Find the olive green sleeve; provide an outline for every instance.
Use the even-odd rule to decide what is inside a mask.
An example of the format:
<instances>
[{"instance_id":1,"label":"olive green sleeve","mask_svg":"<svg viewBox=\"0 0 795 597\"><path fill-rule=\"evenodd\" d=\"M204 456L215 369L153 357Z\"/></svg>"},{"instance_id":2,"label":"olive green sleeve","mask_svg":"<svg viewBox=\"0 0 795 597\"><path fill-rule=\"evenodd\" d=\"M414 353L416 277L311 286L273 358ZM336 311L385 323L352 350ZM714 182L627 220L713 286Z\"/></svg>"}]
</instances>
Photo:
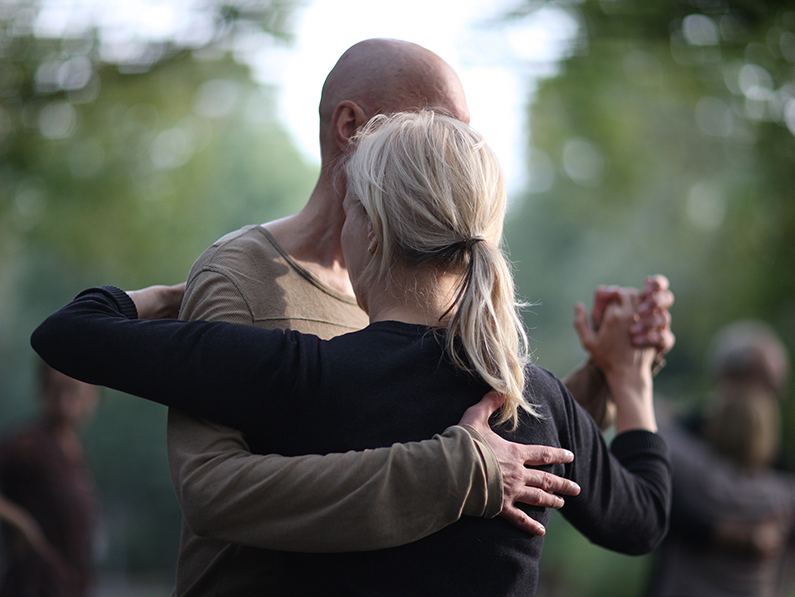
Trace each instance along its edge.
<instances>
[{"instance_id":1,"label":"olive green sleeve","mask_svg":"<svg viewBox=\"0 0 795 597\"><path fill-rule=\"evenodd\" d=\"M466 515L488 517L498 514L503 503L498 462L486 443L469 430L457 425L428 440L359 452L291 457L251 454L239 432L171 410L169 414L169 462L185 520L194 533L227 542L287 551L328 552L380 549L408 543L439 530Z\"/></svg>"}]
</instances>

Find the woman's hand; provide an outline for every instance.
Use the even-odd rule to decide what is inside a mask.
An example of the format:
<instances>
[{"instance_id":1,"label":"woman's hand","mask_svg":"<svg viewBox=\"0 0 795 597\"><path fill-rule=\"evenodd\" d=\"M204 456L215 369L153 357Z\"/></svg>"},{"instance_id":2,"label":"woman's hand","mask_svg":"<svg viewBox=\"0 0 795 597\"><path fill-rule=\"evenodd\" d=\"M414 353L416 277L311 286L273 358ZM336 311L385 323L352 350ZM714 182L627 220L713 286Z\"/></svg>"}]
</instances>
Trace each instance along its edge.
<instances>
[{"instance_id":1,"label":"woman's hand","mask_svg":"<svg viewBox=\"0 0 795 597\"><path fill-rule=\"evenodd\" d=\"M140 319L154 319L177 318L185 290L185 283L172 286L157 285L134 291L129 291L128 294L135 304Z\"/></svg>"},{"instance_id":2,"label":"woman's hand","mask_svg":"<svg viewBox=\"0 0 795 597\"><path fill-rule=\"evenodd\" d=\"M604 374L616 405L616 432L638 428L656 431L656 421L654 415L652 397L652 374L651 367L658 352L656 347L636 348L630 340L630 329L638 322L637 307L641 296L632 290L616 289L616 300L605 307L597 330L588 323L586 310L582 304L576 304L575 326L583 346Z\"/></svg>"},{"instance_id":3,"label":"woman's hand","mask_svg":"<svg viewBox=\"0 0 795 597\"><path fill-rule=\"evenodd\" d=\"M492 390L480 402L466 410L459 424L471 426L482 436L492 449L499 463L502 476L503 494L503 505L500 515L519 528L531 534L544 535L545 527L516 506L516 502L536 506L559 508L564 505L564 501L558 494L574 496L579 494L580 488L576 483L550 473L526 467L572 462L574 455L569 451L564 449L538 445L528 445L510 442L497 435L489 425L489 417L504 403L504 398L498 393Z\"/></svg>"},{"instance_id":4,"label":"woman's hand","mask_svg":"<svg viewBox=\"0 0 795 597\"><path fill-rule=\"evenodd\" d=\"M647 359L650 351L637 349L631 340L630 329L638 322L637 307L641 297L632 289L617 288L611 292L613 300L604 306L598 320L592 326L588 324L585 307L579 302L575 307L575 325L583 347L587 350L594 362L607 377L624 369L635 369Z\"/></svg>"},{"instance_id":5,"label":"woman's hand","mask_svg":"<svg viewBox=\"0 0 795 597\"><path fill-rule=\"evenodd\" d=\"M594 328L599 329L607 307L617 301L622 294L628 292L635 295L635 310L638 316L629 330L633 344L638 348L655 347L657 351L657 357L655 361L655 374L665 363L663 356L674 346L675 337L671 330L671 317L669 311L674 302L674 294L670 291L668 279L663 274L646 277L642 291L614 286L600 286L595 291L591 317Z\"/></svg>"}]
</instances>

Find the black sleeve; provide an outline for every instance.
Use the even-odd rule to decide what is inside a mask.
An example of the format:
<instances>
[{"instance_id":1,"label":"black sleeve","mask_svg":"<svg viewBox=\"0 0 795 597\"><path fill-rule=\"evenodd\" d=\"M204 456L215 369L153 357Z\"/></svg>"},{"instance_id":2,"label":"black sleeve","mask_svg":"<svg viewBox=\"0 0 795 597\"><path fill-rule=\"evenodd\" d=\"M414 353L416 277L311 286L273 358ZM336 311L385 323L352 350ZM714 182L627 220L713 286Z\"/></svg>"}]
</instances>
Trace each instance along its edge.
<instances>
[{"instance_id":1,"label":"black sleeve","mask_svg":"<svg viewBox=\"0 0 795 597\"><path fill-rule=\"evenodd\" d=\"M110 286L84 291L73 301L46 319L32 334L31 346L48 364L67 375L88 383L105 386L249 432L263 433L272 421L290 415L287 400L264 400L265 396L305 395L314 378L311 372L316 368L318 338L314 336L217 322L187 322L175 320L138 320L134 304L126 293Z\"/></svg>"},{"instance_id":2,"label":"black sleeve","mask_svg":"<svg viewBox=\"0 0 795 597\"><path fill-rule=\"evenodd\" d=\"M657 434L643 430L633 430L617 435L609 448L592 419L560 383L567 424L565 433L569 434L566 447L575 454L570 477L583 488L579 496L567 499L561 512L579 531L595 544L627 555L640 555L654 550L666 535L669 521L671 497L671 468L664 440Z\"/></svg>"}]
</instances>

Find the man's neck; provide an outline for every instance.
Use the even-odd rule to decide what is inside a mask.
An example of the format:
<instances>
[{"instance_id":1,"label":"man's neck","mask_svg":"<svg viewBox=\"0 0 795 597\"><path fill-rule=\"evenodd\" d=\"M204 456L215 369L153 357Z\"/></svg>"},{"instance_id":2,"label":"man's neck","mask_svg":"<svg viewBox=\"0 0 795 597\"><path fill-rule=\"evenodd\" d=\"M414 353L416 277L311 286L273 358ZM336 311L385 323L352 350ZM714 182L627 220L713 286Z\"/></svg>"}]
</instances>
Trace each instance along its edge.
<instances>
[{"instance_id":1,"label":"man's neck","mask_svg":"<svg viewBox=\"0 0 795 597\"><path fill-rule=\"evenodd\" d=\"M305 207L298 213L263 225L296 262L316 276L320 281L336 291L353 296L353 292L345 265L340 243L340 233L345 219L340 200L331 184L321 177Z\"/></svg>"}]
</instances>

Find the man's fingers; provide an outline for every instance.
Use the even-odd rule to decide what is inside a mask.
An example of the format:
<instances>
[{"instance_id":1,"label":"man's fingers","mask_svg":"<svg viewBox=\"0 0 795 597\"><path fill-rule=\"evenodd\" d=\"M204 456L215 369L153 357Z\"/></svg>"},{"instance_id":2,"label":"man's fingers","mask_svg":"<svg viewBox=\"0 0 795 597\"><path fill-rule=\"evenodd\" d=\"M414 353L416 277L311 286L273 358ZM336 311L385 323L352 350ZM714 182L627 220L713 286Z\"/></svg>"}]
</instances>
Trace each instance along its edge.
<instances>
[{"instance_id":1,"label":"man's fingers","mask_svg":"<svg viewBox=\"0 0 795 597\"><path fill-rule=\"evenodd\" d=\"M575 318L574 325L583 346L587 348L589 346L593 343L595 335L593 330L588 322L587 311L582 303L575 303Z\"/></svg>"},{"instance_id":2,"label":"man's fingers","mask_svg":"<svg viewBox=\"0 0 795 597\"><path fill-rule=\"evenodd\" d=\"M669 327L671 319L670 313L667 311L656 311L639 317L636 323L631 327L630 332L634 335L641 334L651 330L663 330Z\"/></svg>"},{"instance_id":3,"label":"man's fingers","mask_svg":"<svg viewBox=\"0 0 795 597\"><path fill-rule=\"evenodd\" d=\"M632 336L632 341L635 346L641 348L653 347L657 349L658 356L662 356L668 353L673 347L675 343L675 335L669 330L651 330L641 334Z\"/></svg>"},{"instance_id":4,"label":"man's fingers","mask_svg":"<svg viewBox=\"0 0 795 597\"><path fill-rule=\"evenodd\" d=\"M643 301L638 309L641 315L652 312L656 310L668 310L674 303L674 295L669 289L669 280L664 275L654 275L646 278L642 294Z\"/></svg>"},{"instance_id":5,"label":"man's fingers","mask_svg":"<svg viewBox=\"0 0 795 597\"><path fill-rule=\"evenodd\" d=\"M504 404L505 400L505 396L502 394L494 390L493 390L484 395L480 402L485 405L484 406L490 410L489 415L490 416L499 408Z\"/></svg>"},{"instance_id":6,"label":"man's fingers","mask_svg":"<svg viewBox=\"0 0 795 597\"><path fill-rule=\"evenodd\" d=\"M613 324L614 326L617 323L622 324L626 322L633 316L638 317L635 314L635 307L632 296L627 292L622 291L618 295L617 299L606 307L603 317L603 325Z\"/></svg>"},{"instance_id":7,"label":"man's fingers","mask_svg":"<svg viewBox=\"0 0 795 597\"><path fill-rule=\"evenodd\" d=\"M499 516L504 518L517 527L524 531L533 535L543 536L545 533L545 529L543 525L515 506L505 506Z\"/></svg>"},{"instance_id":8,"label":"man's fingers","mask_svg":"<svg viewBox=\"0 0 795 597\"><path fill-rule=\"evenodd\" d=\"M553 493L571 496L575 496L579 494L581 489L579 485L567 479L546 472L533 469L527 469L525 487L520 492L526 492L530 490L548 494ZM559 507L563 505L552 505L552 503L534 503L534 505L549 505L553 507Z\"/></svg>"},{"instance_id":9,"label":"man's fingers","mask_svg":"<svg viewBox=\"0 0 795 597\"><path fill-rule=\"evenodd\" d=\"M591 315L594 327L598 329L602 322L602 318L607 305L616 300L620 290L619 286L614 285L612 286L600 286L595 289Z\"/></svg>"},{"instance_id":10,"label":"man's fingers","mask_svg":"<svg viewBox=\"0 0 795 597\"><path fill-rule=\"evenodd\" d=\"M491 416L504 402L504 396L496 391L491 391L484 396L478 403L467 409L458 424L461 425L468 425L480 431L485 431L488 427L488 421Z\"/></svg>"},{"instance_id":11,"label":"man's fingers","mask_svg":"<svg viewBox=\"0 0 795 597\"><path fill-rule=\"evenodd\" d=\"M674 334L670 330L666 330L661 333L661 340L656 344L658 347L658 354L661 356L666 354L672 349L675 344L676 339Z\"/></svg>"},{"instance_id":12,"label":"man's fingers","mask_svg":"<svg viewBox=\"0 0 795 597\"><path fill-rule=\"evenodd\" d=\"M521 448L523 450L524 464L531 466L540 466L554 464L566 464L573 461L574 455L571 451L561 448L539 445L522 445Z\"/></svg>"},{"instance_id":13,"label":"man's fingers","mask_svg":"<svg viewBox=\"0 0 795 597\"><path fill-rule=\"evenodd\" d=\"M528 469L527 482L532 485L523 488L505 504L500 515L519 528L531 534L540 535L545 534L545 527L514 505L518 502L533 506L540 507L560 508L566 503L557 493L573 496L579 494L580 488L577 484L570 481L542 471L536 471Z\"/></svg>"},{"instance_id":14,"label":"man's fingers","mask_svg":"<svg viewBox=\"0 0 795 597\"><path fill-rule=\"evenodd\" d=\"M533 506L542 507L548 507L558 509L564 506L564 500L559 496L534 488L527 488L516 495L513 504L522 503Z\"/></svg>"},{"instance_id":15,"label":"man's fingers","mask_svg":"<svg viewBox=\"0 0 795 597\"><path fill-rule=\"evenodd\" d=\"M662 290L668 290L670 283L667 277L658 273L657 275L648 276L644 281L643 294L646 295Z\"/></svg>"},{"instance_id":16,"label":"man's fingers","mask_svg":"<svg viewBox=\"0 0 795 597\"><path fill-rule=\"evenodd\" d=\"M673 347L675 343L675 335L671 332L669 328L656 328L652 329L646 329L638 333L633 329L631 335L631 339L634 346L640 348L655 347L660 356L667 354Z\"/></svg>"},{"instance_id":17,"label":"man's fingers","mask_svg":"<svg viewBox=\"0 0 795 597\"><path fill-rule=\"evenodd\" d=\"M675 298L673 293L667 289L663 291L658 291L648 295L644 295L640 304L638 307L638 312L642 315L659 310L668 310L674 304Z\"/></svg>"}]
</instances>

